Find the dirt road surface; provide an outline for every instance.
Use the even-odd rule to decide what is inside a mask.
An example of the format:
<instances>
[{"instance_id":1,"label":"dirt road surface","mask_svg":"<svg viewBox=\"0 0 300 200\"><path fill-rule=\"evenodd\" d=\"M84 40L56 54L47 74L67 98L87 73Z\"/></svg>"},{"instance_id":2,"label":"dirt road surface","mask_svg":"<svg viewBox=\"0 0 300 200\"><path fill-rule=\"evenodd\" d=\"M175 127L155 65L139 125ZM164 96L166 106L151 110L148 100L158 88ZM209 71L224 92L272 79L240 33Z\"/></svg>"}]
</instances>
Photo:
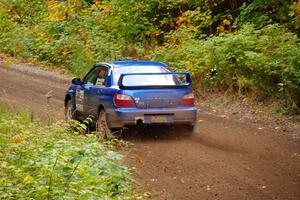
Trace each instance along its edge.
<instances>
[{"instance_id":1,"label":"dirt road surface","mask_svg":"<svg viewBox=\"0 0 300 200\"><path fill-rule=\"evenodd\" d=\"M132 142L134 146L125 151L126 161L129 165L136 168L136 178L143 188L152 192L149 199L184 200L213 200L217 199L232 200L260 200L264 199L293 200L300 200L300 147L299 128L287 127L272 123L256 123L249 121L242 121L214 114L204 113L200 109L197 133L189 134L179 128L142 128L130 131L124 139ZM0 67L0 101L8 103L13 107L30 109L36 115L42 118L47 118L47 101L45 95L52 90L51 103L54 107L53 113L56 118L63 118L63 98L70 79L61 77L56 74L20 65L15 65L11 67Z\"/></svg>"}]
</instances>

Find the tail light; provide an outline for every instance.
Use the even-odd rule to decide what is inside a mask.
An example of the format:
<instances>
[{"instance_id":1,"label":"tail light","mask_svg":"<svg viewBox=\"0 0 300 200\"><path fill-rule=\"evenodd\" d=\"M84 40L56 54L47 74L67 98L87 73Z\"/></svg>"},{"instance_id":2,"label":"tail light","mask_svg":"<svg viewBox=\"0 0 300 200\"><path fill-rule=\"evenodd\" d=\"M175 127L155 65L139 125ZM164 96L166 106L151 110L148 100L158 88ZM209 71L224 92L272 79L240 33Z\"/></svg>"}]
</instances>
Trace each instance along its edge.
<instances>
[{"instance_id":1,"label":"tail light","mask_svg":"<svg viewBox=\"0 0 300 200\"><path fill-rule=\"evenodd\" d=\"M188 93L190 94L187 94L183 96L181 101L181 105L189 106L193 106L195 103L195 98L193 93Z\"/></svg>"},{"instance_id":2,"label":"tail light","mask_svg":"<svg viewBox=\"0 0 300 200\"><path fill-rule=\"evenodd\" d=\"M123 94L115 93L114 98L115 105L119 107L129 107L134 106L134 102L131 96L130 96Z\"/></svg>"}]
</instances>

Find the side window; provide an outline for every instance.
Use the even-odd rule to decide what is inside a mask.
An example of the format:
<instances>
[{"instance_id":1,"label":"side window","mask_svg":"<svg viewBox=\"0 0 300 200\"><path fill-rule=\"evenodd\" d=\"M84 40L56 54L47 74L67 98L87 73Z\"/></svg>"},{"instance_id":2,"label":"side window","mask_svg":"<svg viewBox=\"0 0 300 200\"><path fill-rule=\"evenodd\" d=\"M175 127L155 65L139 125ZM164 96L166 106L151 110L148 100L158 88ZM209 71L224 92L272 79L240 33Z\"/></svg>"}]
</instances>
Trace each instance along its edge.
<instances>
[{"instance_id":1,"label":"side window","mask_svg":"<svg viewBox=\"0 0 300 200\"><path fill-rule=\"evenodd\" d=\"M99 70L95 85L98 86L102 87L106 85L107 78L108 74L108 69L105 67L100 67L100 70Z\"/></svg>"},{"instance_id":2,"label":"side window","mask_svg":"<svg viewBox=\"0 0 300 200\"><path fill-rule=\"evenodd\" d=\"M96 68L88 74L84 81L84 84L91 86L95 84L99 70L101 69L98 68Z\"/></svg>"},{"instance_id":3,"label":"side window","mask_svg":"<svg viewBox=\"0 0 300 200\"><path fill-rule=\"evenodd\" d=\"M90 73L89 73L84 82L84 84L88 85L93 86L93 85L103 87L106 85L106 82L108 74L108 68L104 67L101 66L96 68Z\"/></svg>"}]
</instances>

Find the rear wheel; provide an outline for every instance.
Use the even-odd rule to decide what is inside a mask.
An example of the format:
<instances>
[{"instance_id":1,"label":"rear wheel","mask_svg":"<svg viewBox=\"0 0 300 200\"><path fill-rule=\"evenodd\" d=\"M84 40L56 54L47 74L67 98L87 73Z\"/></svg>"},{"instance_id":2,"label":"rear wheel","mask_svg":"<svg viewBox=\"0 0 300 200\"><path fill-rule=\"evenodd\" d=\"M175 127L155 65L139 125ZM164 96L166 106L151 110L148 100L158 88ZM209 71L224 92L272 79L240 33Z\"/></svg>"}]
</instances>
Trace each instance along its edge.
<instances>
[{"instance_id":1,"label":"rear wheel","mask_svg":"<svg viewBox=\"0 0 300 200\"><path fill-rule=\"evenodd\" d=\"M115 138L112 131L109 126L108 123L106 114L104 110L101 110L99 114L96 126L96 131L98 136L105 139L111 139Z\"/></svg>"},{"instance_id":2,"label":"rear wheel","mask_svg":"<svg viewBox=\"0 0 300 200\"><path fill-rule=\"evenodd\" d=\"M72 120L76 120L76 116L75 109L73 108L71 100L69 100L66 105L65 108L65 120L68 122Z\"/></svg>"},{"instance_id":3,"label":"rear wheel","mask_svg":"<svg viewBox=\"0 0 300 200\"><path fill-rule=\"evenodd\" d=\"M182 125L178 125L178 128L182 130L181 131L185 133L186 135L190 135L194 133L195 131L195 126L192 124L186 124Z\"/></svg>"}]
</instances>

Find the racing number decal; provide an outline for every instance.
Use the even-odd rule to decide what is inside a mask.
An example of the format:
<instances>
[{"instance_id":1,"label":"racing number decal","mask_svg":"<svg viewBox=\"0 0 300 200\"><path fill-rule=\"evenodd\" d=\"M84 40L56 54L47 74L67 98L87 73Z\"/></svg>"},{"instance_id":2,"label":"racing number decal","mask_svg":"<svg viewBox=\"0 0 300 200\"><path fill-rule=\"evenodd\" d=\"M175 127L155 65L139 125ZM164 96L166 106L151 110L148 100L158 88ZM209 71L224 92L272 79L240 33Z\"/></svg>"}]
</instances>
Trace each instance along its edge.
<instances>
[{"instance_id":1,"label":"racing number decal","mask_svg":"<svg viewBox=\"0 0 300 200\"><path fill-rule=\"evenodd\" d=\"M76 109L79 111L83 112L83 104L84 94L84 90L82 90L78 88L76 92Z\"/></svg>"}]
</instances>

